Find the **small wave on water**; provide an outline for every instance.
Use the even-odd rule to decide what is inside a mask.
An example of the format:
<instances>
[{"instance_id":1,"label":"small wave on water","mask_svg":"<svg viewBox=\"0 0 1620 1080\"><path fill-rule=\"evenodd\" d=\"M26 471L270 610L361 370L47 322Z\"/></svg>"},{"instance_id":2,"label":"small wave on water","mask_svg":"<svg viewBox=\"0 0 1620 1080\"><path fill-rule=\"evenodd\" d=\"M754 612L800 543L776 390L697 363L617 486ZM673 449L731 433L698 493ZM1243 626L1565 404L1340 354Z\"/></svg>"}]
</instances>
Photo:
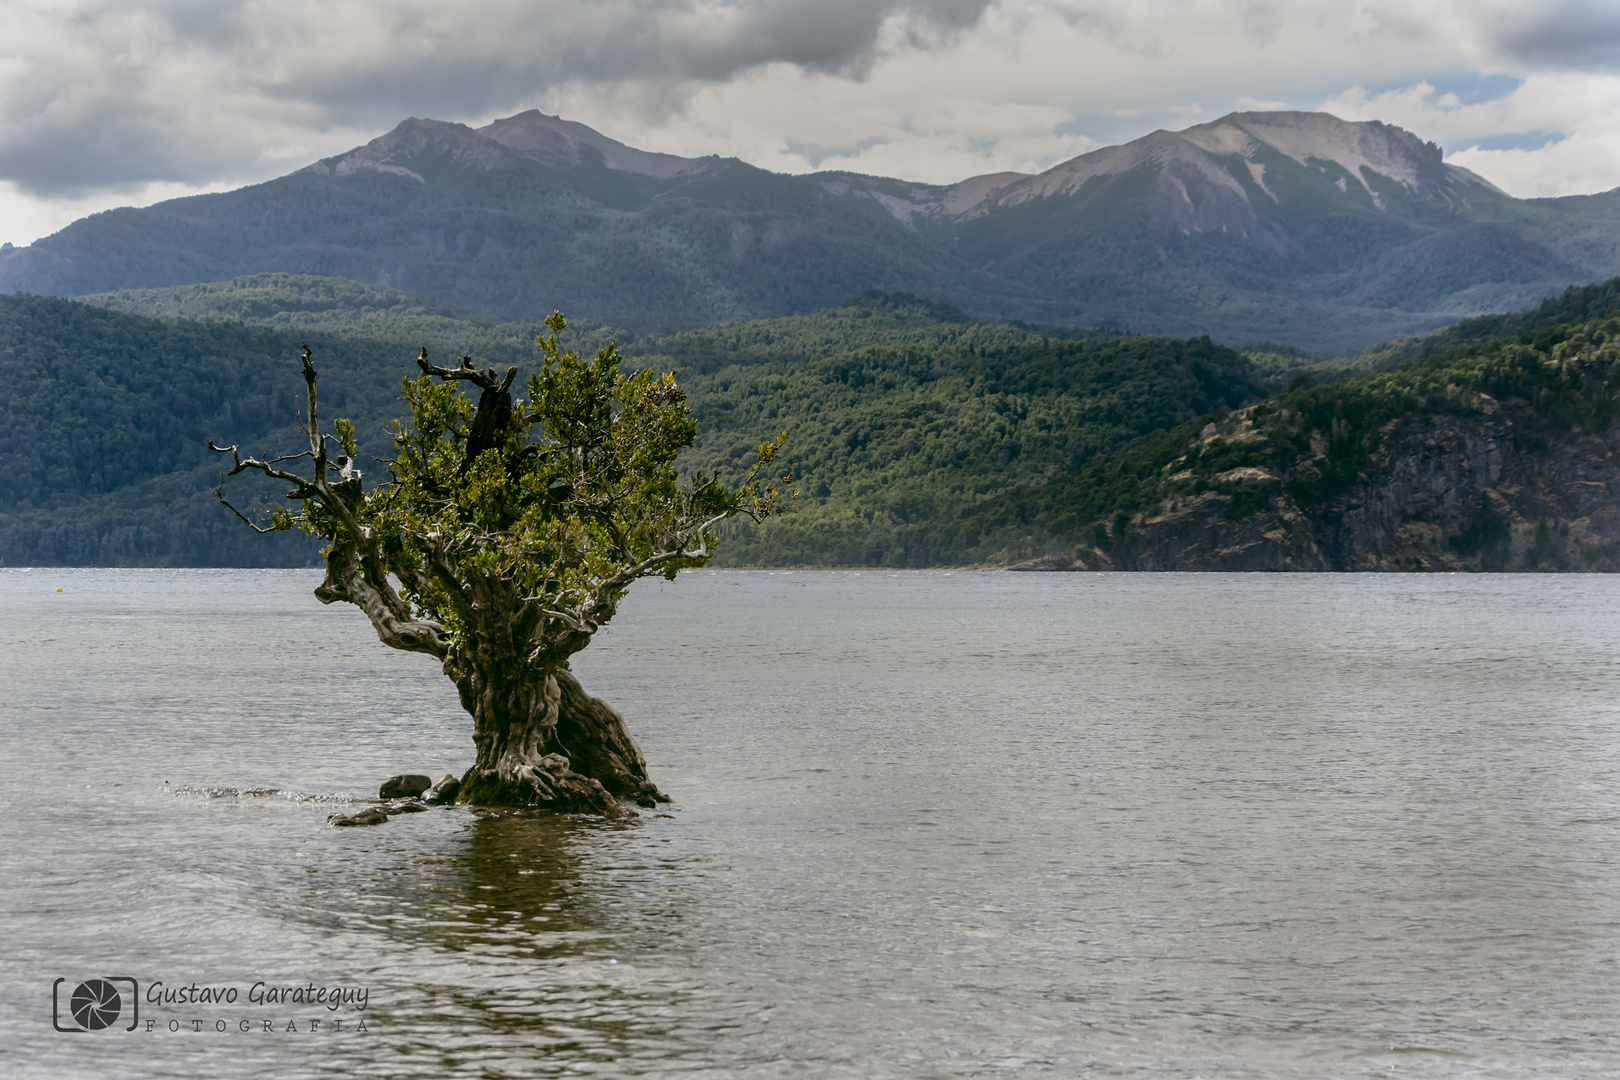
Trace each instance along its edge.
<instances>
[{"instance_id":1,"label":"small wave on water","mask_svg":"<svg viewBox=\"0 0 1620 1080\"><path fill-rule=\"evenodd\" d=\"M246 788L219 786L165 785L168 792L177 797L199 797L213 799L244 798L277 798L295 802L350 804L359 802L376 801L350 795L334 793L309 793L277 788L256 787Z\"/></svg>"}]
</instances>

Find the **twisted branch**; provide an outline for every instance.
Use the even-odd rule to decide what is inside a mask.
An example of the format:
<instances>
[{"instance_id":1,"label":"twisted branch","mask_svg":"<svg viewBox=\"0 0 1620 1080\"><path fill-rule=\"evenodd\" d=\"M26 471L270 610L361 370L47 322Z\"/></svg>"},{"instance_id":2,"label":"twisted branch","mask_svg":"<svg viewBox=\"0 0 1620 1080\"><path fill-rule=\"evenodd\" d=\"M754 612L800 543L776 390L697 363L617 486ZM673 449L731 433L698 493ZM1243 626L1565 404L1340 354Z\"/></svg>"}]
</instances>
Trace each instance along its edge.
<instances>
[{"instance_id":1,"label":"twisted branch","mask_svg":"<svg viewBox=\"0 0 1620 1080\"><path fill-rule=\"evenodd\" d=\"M249 469L292 486L286 497L291 500L316 501L343 525L343 534L334 539L327 557L327 572L315 595L324 603L347 601L363 609L383 643L407 651L426 652L442 660L449 656L450 646L438 624L416 619L409 605L387 580L388 570L378 554L374 531L360 525L348 503L327 479L326 436L320 430L316 368L312 364L310 347L303 343L302 368L307 390L307 420L301 427L310 439L309 451L273 458L242 457L237 446L220 447L211 438L206 443L213 452L231 454L233 465L214 491L222 503L257 532L277 531L257 526L223 496L224 480ZM278 467L281 462L313 458L312 476L308 478ZM360 479L345 481L343 486L358 494Z\"/></svg>"}]
</instances>

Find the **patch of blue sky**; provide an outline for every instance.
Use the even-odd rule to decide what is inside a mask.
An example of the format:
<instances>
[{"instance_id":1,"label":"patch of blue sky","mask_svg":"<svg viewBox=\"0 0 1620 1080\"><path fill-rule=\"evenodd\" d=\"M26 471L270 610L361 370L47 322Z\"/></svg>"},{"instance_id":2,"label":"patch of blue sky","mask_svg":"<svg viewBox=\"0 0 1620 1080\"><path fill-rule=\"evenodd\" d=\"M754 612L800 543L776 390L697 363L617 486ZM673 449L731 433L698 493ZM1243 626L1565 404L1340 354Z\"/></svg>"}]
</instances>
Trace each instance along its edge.
<instances>
[{"instance_id":1,"label":"patch of blue sky","mask_svg":"<svg viewBox=\"0 0 1620 1080\"><path fill-rule=\"evenodd\" d=\"M1469 148L1491 151L1502 150L1539 150L1562 141L1568 137L1568 132L1548 130L1537 130L1527 132L1498 134L1475 140L1467 140Z\"/></svg>"},{"instance_id":2,"label":"patch of blue sky","mask_svg":"<svg viewBox=\"0 0 1620 1080\"><path fill-rule=\"evenodd\" d=\"M1103 145L1116 145L1132 141L1158 129L1181 130L1214 117L1200 113L1189 115L1185 112L1173 113L1146 109L1142 110L1122 110L1118 112L1082 114L1054 128L1057 135L1078 135L1092 139Z\"/></svg>"},{"instance_id":3,"label":"patch of blue sky","mask_svg":"<svg viewBox=\"0 0 1620 1080\"><path fill-rule=\"evenodd\" d=\"M1523 79L1512 75L1501 74L1458 73L1429 78L1427 82L1435 88L1438 96L1453 95L1464 104L1480 104L1500 100L1507 97L1523 85ZM1398 89L1400 85L1412 85L1408 82L1380 88L1384 90Z\"/></svg>"},{"instance_id":4,"label":"patch of blue sky","mask_svg":"<svg viewBox=\"0 0 1620 1080\"><path fill-rule=\"evenodd\" d=\"M873 137L850 144L844 145L829 145L789 139L784 146L788 153L803 157L814 168L819 169L824 161L833 158L853 158L871 147L886 144L889 140L885 137Z\"/></svg>"}]
</instances>

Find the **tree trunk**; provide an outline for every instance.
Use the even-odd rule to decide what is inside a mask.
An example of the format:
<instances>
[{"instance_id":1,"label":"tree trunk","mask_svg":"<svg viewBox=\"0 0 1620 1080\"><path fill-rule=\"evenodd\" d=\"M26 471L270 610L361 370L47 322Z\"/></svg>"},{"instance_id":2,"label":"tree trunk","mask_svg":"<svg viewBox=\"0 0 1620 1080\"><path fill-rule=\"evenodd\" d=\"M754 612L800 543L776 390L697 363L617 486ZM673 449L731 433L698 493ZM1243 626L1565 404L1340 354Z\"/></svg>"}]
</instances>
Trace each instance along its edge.
<instances>
[{"instance_id":1,"label":"tree trunk","mask_svg":"<svg viewBox=\"0 0 1620 1080\"><path fill-rule=\"evenodd\" d=\"M477 760L463 779L457 801L481 805L530 806L613 817L635 816L619 799L632 800L646 807L669 801L647 777L645 759L620 715L604 702L587 694L571 673L563 669L540 677L518 665L471 671L454 677L464 706L473 717ZM522 673L512 678L505 674L514 668Z\"/></svg>"}]
</instances>

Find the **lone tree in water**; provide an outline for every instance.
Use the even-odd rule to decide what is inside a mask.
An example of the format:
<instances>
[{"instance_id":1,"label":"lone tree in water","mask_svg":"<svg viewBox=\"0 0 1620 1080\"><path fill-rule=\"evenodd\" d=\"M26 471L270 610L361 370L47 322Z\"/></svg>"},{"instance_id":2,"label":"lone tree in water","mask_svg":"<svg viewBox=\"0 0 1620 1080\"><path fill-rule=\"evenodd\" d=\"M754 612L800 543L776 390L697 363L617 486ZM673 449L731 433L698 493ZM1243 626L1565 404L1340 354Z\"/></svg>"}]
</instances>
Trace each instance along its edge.
<instances>
[{"instance_id":1,"label":"lone tree in water","mask_svg":"<svg viewBox=\"0 0 1620 1080\"><path fill-rule=\"evenodd\" d=\"M413 422L396 428L388 483L367 489L354 465L358 452L353 424L341 418L323 433L317 406L317 373L304 346L308 450L283 456L243 457L236 446L209 446L233 459L227 477L254 470L289 486L286 497L301 508L274 510L267 527L254 523L218 492L221 501L258 532L298 529L327 541L325 578L314 594L324 603L346 601L362 608L385 645L436 656L474 721L476 762L463 779L458 800L489 805L530 805L613 816L626 813L616 799L668 801L648 779L644 758L617 711L585 692L569 670L569 660L610 620L632 581L705 564L716 542L714 527L733 514L761 520L787 511L782 492L762 480L782 441L763 444L751 474L735 489L699 472L683 481L675 467L676 455L693 441L695 426L673 373L624 375L611 345L589 362L557 347L564 320L554 313L539 344L544 355L521 400L511 394L516 371L478 370L469 356L451 369L417 358L422 374L403 385ZM461 392L461 383L481 389L476 406Z\"/></svg>"}]
</instances>

